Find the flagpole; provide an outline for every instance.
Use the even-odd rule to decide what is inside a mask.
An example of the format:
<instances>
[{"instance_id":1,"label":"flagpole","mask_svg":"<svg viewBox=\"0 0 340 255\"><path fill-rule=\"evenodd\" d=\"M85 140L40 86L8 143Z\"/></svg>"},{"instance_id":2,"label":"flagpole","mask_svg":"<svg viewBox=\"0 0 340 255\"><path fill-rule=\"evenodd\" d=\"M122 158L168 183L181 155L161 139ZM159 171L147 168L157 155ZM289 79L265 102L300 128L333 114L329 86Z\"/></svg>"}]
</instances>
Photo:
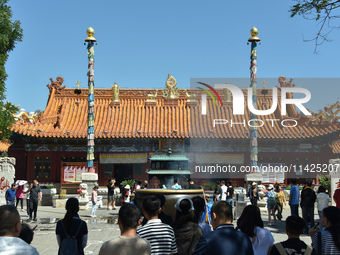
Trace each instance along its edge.
<instances>
[{"instance_id":1,"label":"flagpole","mask_svg":"<svg viewBox=\"0 0 340 255\"><path fill-rule=\"evenodd\" d=\"M252 36L252 37L248 39L248 42L251 42L251 52L250 57L251 61L250 68L250 86L252 89L252 103L254 108L257 109L257 87L256 89L257 81L257 44L260 40L261 39L256 36L258 35L258 31L256 27L253 27L250 32ZM257 149L258 143L257 139L258 137L257 129L256 125L252 125L250 128L250 163L252 171L253 172L257 172L253 170L256 170L258 159L258 147ZM251 112L250 113L250 120L258 119L257 118L257 116Z\"/></svg>"},{"instance_id":2,"label":"flagpole","mask_svg":"<svg viewBox=\"0 0 340 255\"><path fill-rule=\"evenodd\" d=\"M94 98L94 43L97 40L93 36L95 32L93 28L89 27L87 30L87 34L88 36L85 40L86 43L87 41L88 67L87 75L88 77L88 116L87 121L88 121L87 144L87 168L89 173L95 173L94 164L93 166L94 158L94 124L95 120L94 103L95 103Z\"/></svg>"}]
</instances>

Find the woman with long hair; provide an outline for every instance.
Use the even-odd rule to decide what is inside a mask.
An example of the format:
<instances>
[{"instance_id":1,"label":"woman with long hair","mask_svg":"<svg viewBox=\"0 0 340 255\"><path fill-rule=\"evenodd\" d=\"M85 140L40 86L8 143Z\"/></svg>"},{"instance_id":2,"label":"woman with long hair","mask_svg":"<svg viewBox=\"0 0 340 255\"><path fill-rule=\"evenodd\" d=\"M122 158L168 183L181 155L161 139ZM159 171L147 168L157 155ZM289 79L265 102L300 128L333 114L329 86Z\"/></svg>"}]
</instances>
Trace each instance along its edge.
<instances>
[{"instance_id":1,"label":"woman with long hair","mask_svg":"<svg viewBox=\"0 0 340 255\"><path fill-rule=\"evenodd\" d=\"M261 216L260 209L255 205L247 205L244 209L240 217L237 222L237 229L248 235L252 243L253 248L254 252L254 255L258 255L267 254L269 249L274 243L274 239L272 235L269 230L264 228L263 222Z\"/></svg>"},{"instance_id":2,"label":"woman with long hair","mask_svg":"<svg viewBox=\"0 0 340 255\"><path fill-rule=\"evenodd\" d=\"M324 186L319 186L317 194L317 199L316 197L317 203L317 207L318 211L319 219L321 219L321 215L324 208L328 207L329 201L329 196L326 192L326 190Z\"/></svg>"},{"instance_id":3,"label":"woman with long hair","mask_svg":"<svg viewBox=\"0 0 340 255\"><path fill-rule=\"evenodd\" d=\"M210 223L209 218L208 208L204 200L201 196L197 196L192 198L193 203L194 207L194 211L195 217L194 222L200 226L202 228L203 234L205 234L212 231L212 228Z\"/></svg>"},{"instance_id":4,"label":"woman with long hair","mask_svg":"<svg viewBox=\"0 0 340 255\"><path fill-rule=\"evenodd\" d=\"M86 247L87 241L88 231L86 222L80 219L78 214L79 208L79 202L77 198L69 198L66 203L66 213L64 219L57 221L56 231L57 239L59 247L58 254L61 254L61 249L66 246L66 242L63 243L63 241L71 238L76 239L77 243L77 250L79 255L84 255L84 248Z\"/></svg>"},{"instance_id":5,"label":"woman with long hair","mask_svg":"<svg viewBox=\"0 0 340 255\"><path fill-rule=\"evenodd\" d=\"M203 233L202 229L195 223L195 216L193 203L190 198L185 196L180 198L175 205L176 213L175 220L172 226L174 230L175 234L178 252L178 255L191 255L195 249L198 242Z\"/></svg>"},{"instance_id":6,"label":"woman with long hair","mask_svg":"<svg viewBox=\"0 0 340 255\"><path fill-rule=\"evenodd\" d=\"M325 228L325 230L320 232L316 232L315 228L310 229L310 233L312 240L313 247L319 255L324 254L340 254L340 209L333 206L330 206L323 209L321 216L321 227Z\"/></svg>"}]
</instances>

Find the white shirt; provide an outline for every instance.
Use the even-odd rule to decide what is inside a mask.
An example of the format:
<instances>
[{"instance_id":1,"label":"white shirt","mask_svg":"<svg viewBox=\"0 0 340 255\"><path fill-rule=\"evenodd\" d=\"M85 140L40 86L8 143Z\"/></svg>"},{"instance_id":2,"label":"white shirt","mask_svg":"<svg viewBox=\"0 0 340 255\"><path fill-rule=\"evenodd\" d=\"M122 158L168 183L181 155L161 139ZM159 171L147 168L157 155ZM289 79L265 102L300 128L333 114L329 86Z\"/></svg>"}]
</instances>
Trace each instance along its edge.
<instances>
[{"instance_id":1,"label":"white shirt","mask_svg":"<svg viewBox=\"0 0 340 255\"><path fill-rule=\"evenodd\" d=\"M317 195L317 207L318 211L322 211L324 208L328 207L329 201L329 195L323 192L322 192Z\"/></svg>"},{"instance_id":2,"label":"white shirt","mask_svg":"<svg viewBox=\"0 0 340 255\"><path fill-rule=\"evenodd\" d=\"M38 251L33 247L21 239L17 237L10 237L0 236L0 255L39 255Z\"/></svg>"},{"instance_id":3,"label":"white shirt","mask_svg":"<svg viewBox=\"0 0 340 255\"><path fill-rule=\"evenodd\" d=\"M221 186L222 195L221 193L220 198L220 200L224 200L225 202L226 198L227 194L226 195L227 191L227 188L228 190L227 186Z\"/></svg>"},{"instance_id":4,"label":"white shirt","mask_svg":"<svg viewBox=\"0 0 340 255\"><path fill-rule=\"evenodd\" d=\"M131 192L129 188L128 193L129 195L125 197L124 198L124 202L126 203L130 203L130 198Z\"/></svg>"}]
</instances>

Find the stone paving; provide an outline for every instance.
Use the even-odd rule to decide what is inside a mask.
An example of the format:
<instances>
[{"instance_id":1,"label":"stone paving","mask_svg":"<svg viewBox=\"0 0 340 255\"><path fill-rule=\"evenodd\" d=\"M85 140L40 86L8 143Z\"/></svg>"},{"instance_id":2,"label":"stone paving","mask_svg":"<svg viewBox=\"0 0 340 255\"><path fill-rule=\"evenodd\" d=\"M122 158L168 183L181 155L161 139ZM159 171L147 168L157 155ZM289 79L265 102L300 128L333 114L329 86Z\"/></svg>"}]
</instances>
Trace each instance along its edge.
<instances>
[{"instance_id":1,"label":"stone paving","mask_svg":"<svg viewBox=\"0 0 340 255\"><path fill-rule=\"evenodd\" d=\"M98 208L96 213L97 217L93 218L89 217L90 209L86 211L80 211L79 214L81 218L87 222L89 233L87 246L85 249L85 254L98 254L101 246L105 241L117 238L120 234L119 228L117 222L118 214L118 210L111 210L109 211L105 208ZM57 254L58 248L55 232L56 222L65 216L66 210L62 208L54 208L50 206L39 206L38 211L38 221L28 223L32 227L37 226L35 232L33 241L31 245L36 247L40 254L43 255ZM285 233L285 221L277 221L277 226L266 227L271 231L276 242L287 240L287 236ZM283 211L283 220L290 215L290 211L289 206L286 206ZM311 242L310 237L302 234L301 239L310 245ZM267 213L263 211L262 214L262 218L266 226L268 219ZM23 222L27 222L28 217L25 212L20 212ZM315 211L315 219L318 220L317 211ZM299 212L301 217L301 209ZM233 224L237 224L235 220Z\"/></svg>"}]
</instances>

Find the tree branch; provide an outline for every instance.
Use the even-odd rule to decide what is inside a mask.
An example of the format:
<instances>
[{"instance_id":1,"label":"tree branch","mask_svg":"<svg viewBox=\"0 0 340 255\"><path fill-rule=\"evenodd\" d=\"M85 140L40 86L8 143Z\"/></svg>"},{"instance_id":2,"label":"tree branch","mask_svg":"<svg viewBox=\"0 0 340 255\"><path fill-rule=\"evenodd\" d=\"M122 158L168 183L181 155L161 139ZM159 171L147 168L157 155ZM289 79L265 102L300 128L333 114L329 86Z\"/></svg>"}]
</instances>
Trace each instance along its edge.
<instances>
[{"instance_id":1,"label":"tree branch","mask_svg":"<svg viewBox=\"0 0 340 255\"><path fill-rule=\"evenodd\" d=\"M308 20L320 21L319 25L320 27L314 38L308 40L304 39L305 42L315 41L315 45L314 52L316 55L318 52L318 47L325 42L329 42L332 41L328 39L329 34L335 29L340 28L340 26L331 24L331 22L336 22L340 17L339 15L331 15L336 9L340 7L340 0L296 0L297 4L294 5L289 11L292 17L299 15Z\"/></svg>"}]
</instances>

